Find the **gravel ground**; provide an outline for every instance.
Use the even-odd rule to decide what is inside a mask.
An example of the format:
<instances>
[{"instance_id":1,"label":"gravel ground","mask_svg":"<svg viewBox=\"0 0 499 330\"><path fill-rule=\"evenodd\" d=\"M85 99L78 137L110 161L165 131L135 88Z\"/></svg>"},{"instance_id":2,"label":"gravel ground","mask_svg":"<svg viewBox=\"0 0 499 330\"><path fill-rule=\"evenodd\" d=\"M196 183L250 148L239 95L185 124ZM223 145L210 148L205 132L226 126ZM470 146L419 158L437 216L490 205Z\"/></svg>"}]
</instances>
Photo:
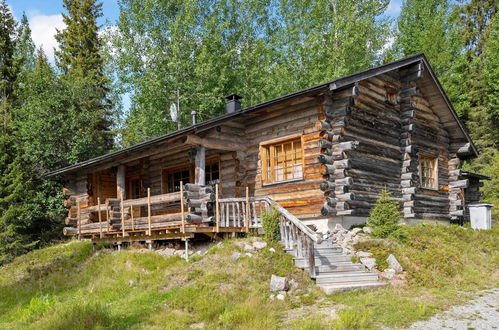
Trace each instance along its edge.
<instances>
[{"instance_id":1,"label":"gravel ground","mask_svg":"<svg viewBox=\"0 0 499 330\"><path fill-rule=\"evenodd\" d=\"M415 322L407 329L478 329L499 329L499 288L490 290L482 291L479 295L481 296L464 305L456 306L449 310L438 314L426 321Z\"/></svg>"}]
</instances>

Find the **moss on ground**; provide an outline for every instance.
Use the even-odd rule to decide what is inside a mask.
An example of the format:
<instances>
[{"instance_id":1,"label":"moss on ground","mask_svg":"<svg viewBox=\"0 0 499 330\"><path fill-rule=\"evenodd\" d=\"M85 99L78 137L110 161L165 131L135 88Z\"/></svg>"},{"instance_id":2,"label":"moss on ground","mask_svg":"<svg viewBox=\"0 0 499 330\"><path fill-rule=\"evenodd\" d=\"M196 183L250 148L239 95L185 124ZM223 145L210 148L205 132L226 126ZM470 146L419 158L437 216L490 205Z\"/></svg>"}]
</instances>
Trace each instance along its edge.
<instances>
[{"instance_id":1,"label":"moss on ground","mask_svg":"<svg viewBox=\"0 0 499 330\"><path fill-rule=\"evenodd\" d=\"M408 228L408 239L402 243L394 241L374 241L363 244L362 248L371 251L380 259L392 252L408 272L408 285L400 287L388 287L375 291L359 291L340 293L327 296L318 290L306 273L295 268L291 257L283 252L276 243L249 257L244 256L237 260L231 258L232 252L242 250L234 244L237 240L227 240L220 246L213 246L205 256L194 258L188 263L176 256L165 258L155 253L132 250L116 251L103 249L93 252L90 243L70 242L31 252L0 268L0 328L25 329L45 329L144 328L151 329L188 328L193 324L203 323L207 329L268 329L281 328L304 329L349 329L405 326L417 320L425 319L437 312L470 299L470 292L498 286L499 238L497 225L492 231L474 231L453 226L424 225ZM291 277L296 284L291 293L284 301L270 300L269 279L272 274ZM305 308L307 312L301 317L288 321L288 313ZM318 313L331 307L335 309L335 320ZM268 250L273 246L278 252Z\"/></svg>"}]
</instances>

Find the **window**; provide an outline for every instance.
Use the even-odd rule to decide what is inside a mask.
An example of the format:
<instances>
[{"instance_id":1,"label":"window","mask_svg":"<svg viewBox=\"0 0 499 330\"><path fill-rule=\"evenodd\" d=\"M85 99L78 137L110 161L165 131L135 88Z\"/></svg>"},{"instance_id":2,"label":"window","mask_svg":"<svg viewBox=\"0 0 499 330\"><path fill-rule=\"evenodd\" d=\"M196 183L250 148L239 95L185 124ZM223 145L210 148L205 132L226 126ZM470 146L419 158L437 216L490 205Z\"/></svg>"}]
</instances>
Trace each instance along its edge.
<instances>
[{"instance_id":1,"label":"window","mask_svg":"<svg viewBox=\"0 0 499 330\"><path fill-rule=\"evenodd\" d=\"M180 182L182 181L184 185L187 183L194 183L195 179L195 169L194 164L190 163L177 167L163 170L163 192L168 193L180 191ZM206 185L213 185L220 182L219 165L219 161L218 157L216 158L207 159L205 165L205 181Z\"/></svg>"},{"instance_id":2,"label":"window","mask_svg":"<svg viewBox=\"0 0 499 330\"><path fill-rule=\"evenodd\" d=\"M133 176L135 177L130 177L128 180L128 187L129 187L127 199L134 199L142 197L142 181L139 176Z\"/></svg>"},{"instance_id":3,"label":"window","mask_svg":"<svg viewBox=\"0 0 499 330\"><path fill-rule=\"evenodd\" d=\"M432 156L424 155L419 155L419 169L420 173L421 185L424 188L438 189L438 184L437 177L438 179L437 170L437 158Z\"/></svg>"},{"instance_id":4,"label":"window","mask_svg":"<svg viewBox=\"0 0 499 330\"><path fill-rule=\"evenodd\" d=\"M192 172L192 166L189 165L184 167L173 169L168 169L164 170L163 174L164 184L164 192L169 193L180 191L180 182L184 182L182 184L191 183L194 176Z\"/></svg>"},{"instance_id":5,"label":"window","mask_svg":"<svg viewBox=\"0 0 499 330\"><path fill-rule=\"evenodd\" d=\"M263 144L261 148L262 164L262 175L263 183L266 184L299 179L303 178L303 160L302 143L301 136L293 138L271 142L267 144Z\"/></svg>"},{"instance_id":6,"label":"window","mask_svg":"<svg viewBox=\"0 0 499 330\"><path fill-rule=\"evenodd\" d=\"M219 166L219 162L218 158L216 159L209 160L206 162L205 169L205 179L206 185L211 185L220 184Z\"/></svg>"}]
</instances>

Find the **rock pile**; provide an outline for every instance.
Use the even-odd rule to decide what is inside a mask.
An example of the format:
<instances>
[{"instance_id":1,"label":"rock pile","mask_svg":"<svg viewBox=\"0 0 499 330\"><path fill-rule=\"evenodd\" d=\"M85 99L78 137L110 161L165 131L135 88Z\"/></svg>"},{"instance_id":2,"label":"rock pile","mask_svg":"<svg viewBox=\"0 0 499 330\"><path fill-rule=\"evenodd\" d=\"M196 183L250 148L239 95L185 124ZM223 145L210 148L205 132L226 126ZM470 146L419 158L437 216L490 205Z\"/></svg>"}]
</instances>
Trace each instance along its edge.
<instances>
[{"instance_id":1,"label":"rock pile","mask_svg":"<svg viewBox=\"0 0 499 330\"><path fill-rule=\"evenodd\" d=\"M325 239L330 239L342 247L345 254L353 254L354 249L353 245L357 243L368 239L367 235L366 233L370 232L371 227L358 228L354 228L350 231L344 228L343 228L341 224L336 224L333 230L325 234Z\"/></svg>"}]
</instances>

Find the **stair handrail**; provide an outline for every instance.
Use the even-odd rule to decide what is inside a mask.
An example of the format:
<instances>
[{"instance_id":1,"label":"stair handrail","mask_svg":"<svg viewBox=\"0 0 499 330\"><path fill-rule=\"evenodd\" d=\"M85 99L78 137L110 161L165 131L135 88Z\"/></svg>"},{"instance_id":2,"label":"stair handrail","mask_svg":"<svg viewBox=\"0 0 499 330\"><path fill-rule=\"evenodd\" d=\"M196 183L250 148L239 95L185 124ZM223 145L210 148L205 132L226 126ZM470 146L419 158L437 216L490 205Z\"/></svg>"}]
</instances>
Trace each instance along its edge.
<instances>
[{"instance_id":1,"label":"stair handrail","mask_svg":"<svg viewBox=\"0 0 499 330\"><path fill-rule=\"evenodd\" d=\"M300 220L271 198L266 196L265 200L269 203L269 205L277 209L281 215L291 222L299 229L313 241L317 243L321 243L323 239L321 234L315 232L307 226Z\"/></svg>"}]
</instances>

